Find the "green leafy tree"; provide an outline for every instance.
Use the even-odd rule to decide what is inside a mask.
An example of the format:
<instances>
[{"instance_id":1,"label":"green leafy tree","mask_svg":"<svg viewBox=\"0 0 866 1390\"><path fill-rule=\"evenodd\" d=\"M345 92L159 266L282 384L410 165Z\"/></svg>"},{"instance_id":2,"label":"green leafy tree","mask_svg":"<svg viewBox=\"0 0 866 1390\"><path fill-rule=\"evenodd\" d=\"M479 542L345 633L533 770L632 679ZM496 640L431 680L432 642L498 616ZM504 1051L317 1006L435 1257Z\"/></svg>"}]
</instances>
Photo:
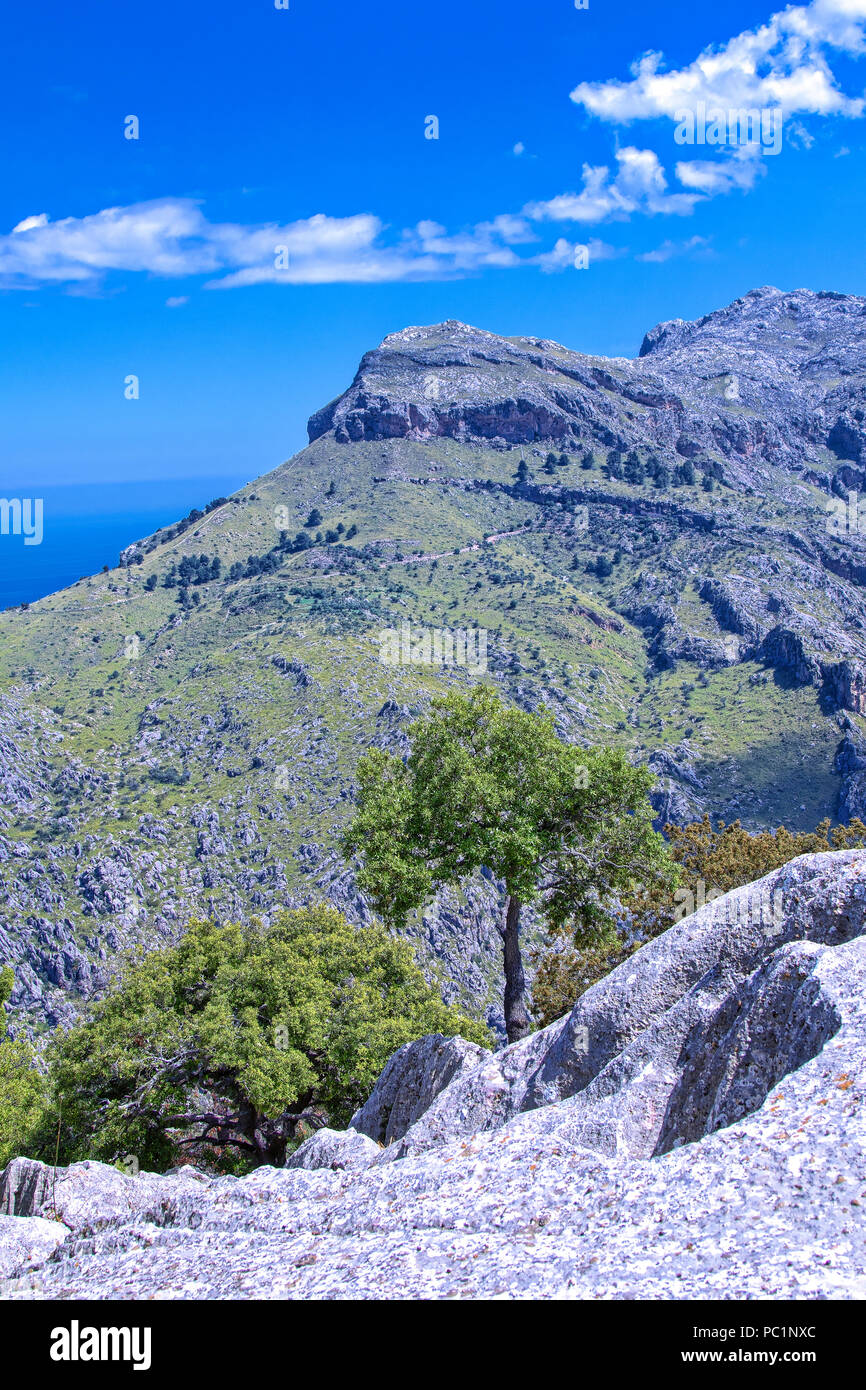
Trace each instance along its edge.
<instances>
[{"instance_id":1,"label":"green leafy tree","mask_svg":"<svg viewBox=\"0 0 866 1390\"><path fill-rule=\"evenodd\" d=\"M719 819L714 826L706 814L702 820L685 825L665 825L672 858L679 867L676 883L659 880L623 898L625 916L614 933L599 941L554 941L537 952L533 1000L537 1016L544 1025L558 1018L574 999L634 953L646 941L664 931L714 897L761 878L801 854L849 849L866 845L866 824L857 818L831 829L827 818L812 831L790 831L784 827L750 834L738 821L728 824Z\"/></svg>"},{"instance_id":2,"label":"green leafy tree","mask_svg":"<svg viewBox=\"0 0 866 1390\"><path fill-rule=\"evenodd\" d=\"M376 749L359 763L358 815L344 837L344 853L361 857L358 882L389 922L400 923L444 885L462 883L482 866L504 883L506 895L501 926L505 975L504 1012L509 1042L524 1036L530 1028L520 936L522 906L532 902L551 931L591 939L611 931L615 893L664 870L667 859L663 838L652 830L653 813L647 794L653 780L647 769L633 766L619 749L580 749L559 740L552 719L505 707L492 690L479 686L468 693L457 691L433 700L430 714L410 726L411 751L406 761Z\"/></svg>"},{"instance_id":3,"label":"green leafy tree","mask_svg":"<svg viewBox=\"0 0 866 1390\"><path fill-rule=\"evenodd\" d=\"M0 1170L14 1157L31 1151L43 1117L46 1095L45 1080L36 1068L33 1050L27 1043L2 1036L0 1040ZM5 965L0 971L0 1020L3 1007L11 994L14 983L13 971Z\"/></svg>"},{"instance_id":4,"label":"green leafy tree","mask_svg":"<svg viewBox=\"0 0 866 1390\"><path fill-rule=\"evenodd\" d=\"M488 1041L487 1030L444 1003L425 981L408 944L393 939L381 924L356 929L333 907L316 906L279 914L271 926L193 921L177 945L154 952L128 966L115 987L93 1007L85 1021L57 1039L51 1059L51 1080L62 1101L61 1145L64 1158L98 1157L110 1162L130 1153L143 1165L164 1167L182 1153L215 1156L224 1165L280 1164L301 1123L344 1125L368 1094L390 1053L407 1041L434 1031Z\"/></svg>"}]
</instances>

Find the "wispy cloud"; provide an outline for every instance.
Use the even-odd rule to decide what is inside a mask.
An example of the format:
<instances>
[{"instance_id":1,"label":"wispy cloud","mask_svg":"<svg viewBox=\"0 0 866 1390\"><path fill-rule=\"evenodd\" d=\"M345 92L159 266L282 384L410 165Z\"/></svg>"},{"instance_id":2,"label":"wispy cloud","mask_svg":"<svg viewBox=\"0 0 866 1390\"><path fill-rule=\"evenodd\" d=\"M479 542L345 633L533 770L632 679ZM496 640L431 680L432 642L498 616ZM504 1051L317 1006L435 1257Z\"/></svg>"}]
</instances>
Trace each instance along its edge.
<instances>
[{"instance_id":1,"label":"wispy cloud","mask_svg":"<svg viewBox=\"0 0 866 1390\"><path fill-rule=\"evenodd\" d=\"M288 224L209 223L196 202L185 199L165 199L52 222L45 213L23 219L6 237L0 237L0 285L17 288L55 282L92 289L111 271L138 271L165 278L206 276L205 289L225 289L264 284L375 283L457 277L488 268L510 268L526 263L513 248L539 239L530 222L522 215L503 214L454 234L429 219L388 239L386 226L371 213L335 218L321 214ZM183 299L175 296L168 304L175 308Z\"/></svg>"},{"instance_id":2,"label":"wispy cloud","mask_svg":"<svg viewBox=\"0 0 866 1390\"><path fill-rule=\"evenodd\" d=\"M682 185L708 197L722 196L735 191L749 191L757 180L765 175L768 166L755 144L736 147L723 159L709 160L705 159L677 162L675 168L676 176Z\"/></svg>"},{"instance_id":3,"label":"wispy cloud","mask_svg":"<svg viewBox=\"0 0 866 1390\"><path fill-rule=\"evenodd\" d=\"M168 198L51 222L45 213L23 219L8 235L0 237L0 282L10 288L50 283L93 285L111 271L138 271L169 278L207 275L207 288L228 288L267 282L293 284L349 282L364 283L441 277L491 265L509 265L517 259L510 246L533 236L524 218L502 217L450 238L437 224L423 223L387 244L383 222L367 212L338 219L321 214L288 224L272 223L251 225L209 222L194 200Z\"/></svg>"},{"instance_id":4,"label":"wispy cloud","mask_svg":"<svg viewBox=\"0 0 866 1390\"><path fill-rule=\"evenodd\" d=\"M546 273L560 272L575 267L579 252L585 252L587 265L592 265L598 262L618 258L627 254L626 248L618 248L593 237L587 243L572 242L560 236L552 249L533 258L533 263Z\"/></svg>"},{"instance_id":5,"label":"wispy cloud","mask_svg":"<svg viewBox=\"0 0 866 1390\"><path fill-rule=\"evenodd\" d=\"M669 239L653 250L637 255L636 259L641 262L650 263L662 263L677 257L697 255L712 255L710 239L697 235L680 242Z\"/></svg>"}]
</instances>

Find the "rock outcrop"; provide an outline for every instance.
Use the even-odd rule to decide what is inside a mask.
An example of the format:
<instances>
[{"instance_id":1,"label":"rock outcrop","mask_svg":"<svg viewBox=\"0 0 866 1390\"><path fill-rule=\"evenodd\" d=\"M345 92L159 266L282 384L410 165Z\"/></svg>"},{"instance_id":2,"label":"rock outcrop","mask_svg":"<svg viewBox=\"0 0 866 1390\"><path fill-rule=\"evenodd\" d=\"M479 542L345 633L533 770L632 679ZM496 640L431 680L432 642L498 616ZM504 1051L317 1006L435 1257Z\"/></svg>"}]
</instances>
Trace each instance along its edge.
<instances>
[{"instance_id":1,"label":"rock outcrop","mask_svg":"<svg viewBox=\"0 0 866 1390\"><path fill-rule=\"evenodd\" d=\"M0 1279L14 1273L24 1272L42 1266L69 1234L68 1228L61 1223L39 1217L29 1217L0 1215Z\"/></svg>"},{"instance_id":2,"label":"rock outcrop","mask_svg":"<svg viewBox=\"0 0 866 1390\"><path fill-rule=\"evenodd\" d=\"M395 1052L387 1063L365 1105L352 1117L351 1128L382 1144L390 1144L401 1138L420 1117L427 1112L437 1097L459 1076L475 1070L480 1061L493 1055L480 1047L459 1037L447 1038L439 1034L433 1034L407 1044Z\"/></svg>"},{"instance_id":3,"label":"rock outcrop","mask_svg":"<svg viewBox=\"0 0 866 1390\"><path fill-rule=\"evenodd\" d=\"M246 1178L214 1178L191 1170L130 1176L100 1164L81 1163L57 1172L17 1159L0 1179L0 1244L8 1276L0 1287L7 1298L228 1298L517 1296L655 1298L861 1298L866 1296L866 1125L866 850L800 857L761 881L715 900L649 944L584 995L566 1018L500 1053L477 1056L436 1036L402 1049L391 1059L370 1101L354 1119L391 1137L386 1149L360 1131L320 1132L294 1153L289 1171L263 1168ZM28 1239L7 1225L15 1217L44 1223ZM432 1063L429 1087L419 1070L424 1056ZM60 1221L63 1240L42 1227Z\"/></svg>"},{"instance_id":4,"label":"rock outcrop","mask_svg":"<svg viewBox=\"0 0 866 1390\"><path fill-rule=\"evenodd\" d=\"M329 1128L324 1128L311 1135L286 1161L286 1168L303 1169L328 1168L335 1170L352 1170L366 1168L379 1155L380 1147L372 1139L354 1129L339 1132Z\"/></svg>"}]
</instances>

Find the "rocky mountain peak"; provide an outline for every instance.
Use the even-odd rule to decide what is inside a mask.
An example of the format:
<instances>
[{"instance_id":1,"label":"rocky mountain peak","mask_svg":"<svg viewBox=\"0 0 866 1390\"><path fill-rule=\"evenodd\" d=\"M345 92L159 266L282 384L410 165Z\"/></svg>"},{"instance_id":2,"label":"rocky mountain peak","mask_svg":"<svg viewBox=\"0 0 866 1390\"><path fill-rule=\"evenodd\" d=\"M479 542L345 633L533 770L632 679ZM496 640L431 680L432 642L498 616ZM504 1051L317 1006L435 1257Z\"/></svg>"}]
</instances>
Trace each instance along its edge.
<instances>
[{"instance_id":1,"label":"rocky mountain peak","mask_svg":"<svg viewBox=\"0 0 866 1390\"><path fill-rule=\"evenodd\" d=\"M734 353L772 362L776 370L794 366L827 376L829 363L847 359L850 365L860 369L866 325L866 299L832 292L804 290L783 291L770 285L753 289L729 305L693 321L676 319L658 324L645 335L638 357L654 359L650 364L663 371L680 350L713 350L721 357Z\"/></svg>"},{"instance_id":2,"label":"rocky mountain peak","mask_svg":"<svg viewBox=\"0 0 866 1390\"><path fill-rule=\"evenodd\" d=\"M827 453L856 463L866 461L862 399L866 353L866 299L835 293L764 286L695 321L671 319L648 331L635 360L589 356L544 339L501 336L456 320L397 331L364 356L350 388L309 420L310 442L330 434L337 444L393 439L429 440L443 438L502 447L538 443L563 449L642 450L667 455L671 468L682 458L706 453L727 462L729 481L761 486L762 467L826 470Z\"/></svg>"}]
</instances>

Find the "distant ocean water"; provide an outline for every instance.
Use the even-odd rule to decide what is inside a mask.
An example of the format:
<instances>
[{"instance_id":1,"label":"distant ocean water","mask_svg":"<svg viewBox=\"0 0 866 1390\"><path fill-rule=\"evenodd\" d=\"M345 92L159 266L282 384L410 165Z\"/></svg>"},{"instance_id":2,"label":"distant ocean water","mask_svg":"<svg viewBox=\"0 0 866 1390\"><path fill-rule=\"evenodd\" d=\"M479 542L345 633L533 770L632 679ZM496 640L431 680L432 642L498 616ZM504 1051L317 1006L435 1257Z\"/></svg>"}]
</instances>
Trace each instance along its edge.
<instances>
[{"instance_id":1,"label":"distant ocean water","mask_svg":"<svg viewBox=\"0 0 866 1390\"><path fill-rule=\"evenodd\" d=\"M43 499L43 538L40 544L25 545L23 535L0 534L0 608L31 602L101 570L105 564L116 568L120 551L127 545L179 520L195 507L202 508L213 498L232 494L249 479L226 476L113 484L23 486L21 482L0 485L0 497Z\"/></svg>"}]
</instances>

